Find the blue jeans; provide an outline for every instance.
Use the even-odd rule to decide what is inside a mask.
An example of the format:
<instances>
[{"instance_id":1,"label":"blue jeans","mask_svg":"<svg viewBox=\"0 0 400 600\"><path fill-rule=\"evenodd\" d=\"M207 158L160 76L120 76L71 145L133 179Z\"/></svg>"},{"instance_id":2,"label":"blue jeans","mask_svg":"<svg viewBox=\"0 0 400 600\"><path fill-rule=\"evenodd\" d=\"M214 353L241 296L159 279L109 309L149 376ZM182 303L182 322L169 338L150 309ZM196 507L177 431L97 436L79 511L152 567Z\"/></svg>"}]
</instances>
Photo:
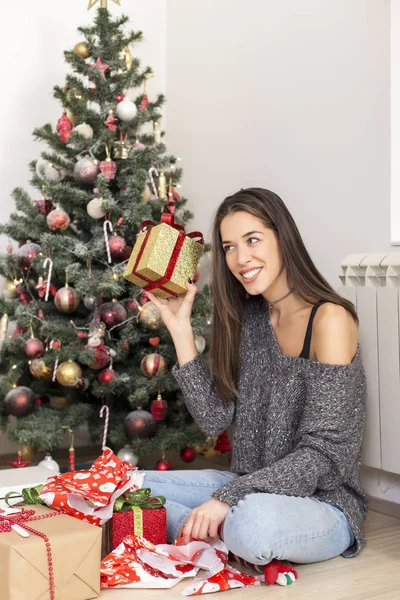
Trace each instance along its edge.
<instances>
[{"instance_id":1,"label":"blue jeans","mask_svg":"<svg viewBox=\"0 0 400 600\"><path fill-rule=\"evenodd\" d=\"M315 499L264 493L248 494L228 511L222 529L222 537L228 549L238 556L254 564L267 564L274 558L300 563L311 563L325 560L338 556L354 543L353 533L346 517L340 510L333 506ZM227 484L238 476L234 473L209 469L201 470L145 471L144 487L151 487L152 495L162 495L166 496L167 522L167 543L175 543L180 528L193 509L210 499L214 491Z\"/></svg>"}]
</instances>

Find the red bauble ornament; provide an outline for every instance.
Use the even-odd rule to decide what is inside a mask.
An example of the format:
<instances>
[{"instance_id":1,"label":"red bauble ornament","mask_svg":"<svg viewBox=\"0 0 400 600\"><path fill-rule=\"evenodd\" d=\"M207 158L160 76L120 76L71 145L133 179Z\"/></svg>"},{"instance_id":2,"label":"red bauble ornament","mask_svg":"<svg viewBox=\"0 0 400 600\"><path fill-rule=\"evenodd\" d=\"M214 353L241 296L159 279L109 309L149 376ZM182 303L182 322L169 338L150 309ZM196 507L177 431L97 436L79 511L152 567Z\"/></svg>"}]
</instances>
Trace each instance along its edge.
<instances>
[{"instance_id":1,"label":"red bauble ornament","mask_svg":"<svg viewBox=\"0 0 400 600\"><path fill-rule=\"evenodd\" d=\"M122 260L122 256L126 247L126 242L124 238L120 236L114 235L109 238L109 242L110 252L113 259L116 259L121 258Z\"/></svg>"},{"instance_id":2,"label":"red bauble ornament","mask_svg":"<svg viewBox=\"0 0 400 600\"><path fill-rule=\"evenodd\" d=\"M108 129L110 129L112 131L116 131L118 120L119 119L115 117L113 112L111 109L107 118L104 122L104 123Z\"/></svg>"},{"instance_id":3,"label":"red bauble ornament","mask_svg":"<svg viewBox=\"0 0 400 600\"><path fill-rule=\"evenodd\" d=\"M227 452L231 452L232 450L230 442L228 435L226 431L224 431L219 435L215 445L214 448L215 450L220 452L223 453Z\"/></svg>"},{"instance_id":4,"label":"red bauble ornament","mask_svg":"<svg viewBox=\"0 0 400 600\"><path fill-rule=\"evenodd\" d=\"M142 99L139 105L139 110L145 110L148 106L149 102L147 94L144 94Z\"/></svg>"},{"instance_id":5,"label":"red bauble ornament","mask_svg":"<svg viewBox=\"0 0 400 600\"><path fill-rule=\"evenodd\" d=\"M198 269L196 269L193 276L193 283L196 283L198 281L199 277L199 273Z\"/></svg>"},{"instance_id":6,"label":"red bauble ornament","mask_svg":"<svg viewBox=\"0 0 400 600\"><path fill-rule=\"evenodd\" d=\"M120 94L120 95L115 97L115 99L118 103L122 101L125 97L125 94Z\"/></svg>"},{"instance_id":7,"label":"red bauble ornament","mask_svg":"<svg viewBox=\"0 0 400 600\"><path fill-rule=\"evenodd\" d=\"M110 358L109 353L104 344L102 343L94 349L89 346L85 346L85 349L89 349L94 350L93 354L94 358L92 362L87 365L94 370L98 370L103 369L108 366L110 362Z\"/></svg>"},{"instance_id":8,"label":"red bauble ornament","mask_svg":"<svg viewBox=\"0 0 400 600\"><path fill-rule=\"evenodd\" d=\"M147 411L139 409L129 413L125 418L124 423L124 428L129 440L135 437L144 438L148 438L154 436L156 429L156 423L151 414Z\"/></svg>"},{"instance_id":9,"label":"red bauble ornament","mask_svg":"<svg viewBox=\"0 0 400 600\"><path fill-rule=\"evenodd\" d=\"M150 299L145 291L142 291L140 295L138 301L141 306L142 306L148 302L150 301Z\"/></svg>"},{"instance_id":10,"label":"red bauble ornament","mask_svg":"<svg viewBox=\"0 0 400 600\"><path fill-rule=\"evenodd\" d=\"M156 421L162 421L165 419L168 408L168 402L161 397L161 393L158 393L157 399L153 400L150 406L150 410L153 417Z\"/></svg>"},{"instance_id":11,"label":"red bauble ornament","mask_svg":"<svg viewBox=\"0 0 400 600\"><path fill-rule=\"evenodd\" d=\"M58 232L66 230L68 227L70 222L70 218L68 214L64 210L60 209L53 209L47 216L46 221L49 228L52 231Z\"/></svg>"},{"instance_id":12,"label":"red bauble ornament","mask_svg":"<svg viewBox=\"0 0 400 600\"><path fill-rule=\"evenodd\" d=\"M98 380L100 384L103 384L108 383L114 379L117 375L117 374L111 367L100 372L98 376Z\"/></svg>"},{"instance_id":13,"label":"red bauble ornament","mask_svg":"<svg viewBox=\"0 0 400 600\"><path fill-rule=\"evenodd\" d=\"M134 299L130 299L125 302L126 309L129 311L136 312L138 309L138 304L136 300Z\"/></svg>"},{"instance_id":14,"label":"red bauble ornament","mask_svg":"<svg viewBox=\"0 0 400 600\"><path fill-rule=\"evenodd\" d=\"M67 313L71 313L75 311L78 307L80 303L80 299L75 289L68 286L59 289L56 294L54 298L54 302L57 309L62 312Z\"/></svg>"},{"instance_id":15,"label":"red bauble ornament","mask_svg":"<svg viewBox=\"0 0 400 600\"><path fill-rule=\"evenodd\" d=\"M117 170L117 166L115 162L110 159L106 159L106 160L101 162L100 165L100 170L103 175L109 180L113 180L115 178Z\"/></svg>"},{"instance_id":16,"label":"red bauble ornament","mask_svg":"<svg viewBox=\"0 0 400 600\"><path fill-rule=\"evenodd\" d=\"M13 252L13 247L10 245L8 245L6 249L7 253L12 254Z\"/></svg>"},{"instance_id":17,"label":"red bauble ornament","mask_svg":"<svg viewBox=\"0 0 400 600\"><path fill-rule=\"evenodd\" d=\"M50 349L58 350L61 346L61 344L60 340L54 339L55 340L51 340L49 345Z\"/></svg>"},{"instance_id":18,"label":"red bauble ornament","mask_svg":"<svg viewBox=\"0 0 400 600\"><path fill-rule=\"evenodd\" d=\"M165 458L161 458L156 464L155 463L154 470L159 470L161 471L172 470L173 468L172 462Z\"/></svg>"},{"instance_id":19,"label":"red bauble ornament","mask_svg":"<svg viewBox=\"0 0 400 600\"><path fill-rule=\"evenodd\" d=\"M99 313L101 320L105 323L107 328L110 328L116 325L120 324L127 319L127 313L124 307L120 303L116 302L108 302L101 305Z\"/></svg>"},{"instance_id":20,"label":"red bauble ornament","mask_svg":"<svg viewBox=\"0 0 400 600\"><path fill-rule=\"evenodd\" d=\"M34 203L39 213L45 216L46 216L52 211L54 207L52 201L53 200L43 198L39 200L34 200Z\"/></svg>"},{"instance_id":21,"label":"red bauble ornament","mask_svg":"<svg viewBox=\"0 0 400 600\"><path fill-rule=\"evenodd\" d=\"M11 389L6 395L4 399L4 409L6 413L16 417L21 417L27 415L34 409L36 398L32 390L24 386L20 386Z\"/></svg>"},{"instance_id":22,"label":"red bauble ornament","mask_svg":"<svg viewBox=\"0 0 400 600\"><path fill-rule=\"evenodd\" d=\"M37 257L42 251L42 248L38 244L34 243L27 243L23 245L18 249L18 261L20 265L24 268L28 268L31 266L33 259Z\"/></svg>"},{"instance_id":23,"label":"red bauble ornament","mask_svg":"<svg viewBox=\"0 0 400 600\"><path fill-rule=\"evenodd\" d=\"M24 290L20 290L19 293L19 295L20 299L24 306L28 306L31 301L31 298L28 293Z\"/></svg>"},{"instance_id":24,"label":"red bauble ornament","mask_svg":"<svg viewBox=\"0 0 400 600\"><path fill-rule=\"evenodd\" d=\"M40 339L36 338L29 338L25 343L24 349L27 356L31 358L37 358L43 356L44 350L44 344Z\"/></svg>"},{"instance_id":25,"label":"red bauble ornament","mask_svg":"<svg viewBox=\"0 0 400 600\"><path fill-rule=\"evenodd\" d=\"M185 447L180 453L181 460L184 462L189 463L194 461L197 455L195 449L190 447Z\"/></svg>"},{"instance_id":26,"label":"red bauble ornament","mask_svg":"<svg viewBox=\"0 0 400 600\"><path fill-rule=\"evenodd\" d=\"M128 260L130 258L132 251L132 247L128 245L126 245L120 257L121 262L124 261Z\"/></svg>"},{"instance_id":27,"label":"red bauble ornament","mask_svg":"<svg viewBox=\"0 0 400 600\"><path fill-rule=\"evenodd\" d=\"M165 372L167 368L166 361L161 355L156 353L152 353L144 357L141 362L140 367L144 375L150 378L154 376L159 375Z\"/></svg>"},{"instance_id":28,"label":"red bauble ornament","mask_svg":"<svg viewBox=\"0 0 400 600\"><path fill-rule=\"evenodd\" d=\"M61 118L58 119L56 128L61 142L64 143L69 139L71 130L73 126L70 120L65 112L64 113Z\"/></svg>"}]
</instances>

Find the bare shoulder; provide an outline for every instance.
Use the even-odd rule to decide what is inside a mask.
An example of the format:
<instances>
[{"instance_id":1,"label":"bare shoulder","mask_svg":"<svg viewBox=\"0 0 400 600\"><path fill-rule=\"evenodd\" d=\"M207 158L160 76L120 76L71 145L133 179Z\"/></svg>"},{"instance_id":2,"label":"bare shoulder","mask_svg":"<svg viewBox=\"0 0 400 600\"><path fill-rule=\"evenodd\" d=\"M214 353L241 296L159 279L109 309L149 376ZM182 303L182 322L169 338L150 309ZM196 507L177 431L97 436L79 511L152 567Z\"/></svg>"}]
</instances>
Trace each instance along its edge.
<instances>
[{"instance_id":1,"label":"bare shoulder","mask_svg":"<svg viewBox=\"0 0 400 600\"><path fill-rule=\"evenodd\" d=\"M351 363L357 350L358 338L358 332L357 325L351 315L342 306L328 302L321 305L318 309L313 324L312 349L317 361L330 364L347 364Z\"/></svg>"}]
</instances>

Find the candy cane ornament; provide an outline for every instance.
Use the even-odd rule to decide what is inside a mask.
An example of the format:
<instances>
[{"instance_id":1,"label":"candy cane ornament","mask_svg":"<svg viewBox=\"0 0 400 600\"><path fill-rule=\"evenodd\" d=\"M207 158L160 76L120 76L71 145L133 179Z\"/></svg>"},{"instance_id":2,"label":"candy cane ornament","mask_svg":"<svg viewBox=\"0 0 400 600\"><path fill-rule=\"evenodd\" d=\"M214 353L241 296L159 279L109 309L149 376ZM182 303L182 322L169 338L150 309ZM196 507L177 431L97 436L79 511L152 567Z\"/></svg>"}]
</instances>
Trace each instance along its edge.
<instances>
[{"instance_id":1,"label":"candy cane ornament","mask_svg":"<svg viewBox=\"0 0 400 600\"><path fill-rule=\"evenodd\" d=\"M108 228L111 234L113 232L113 228L111 223L109 220L105 220L103 226L104 236L107 253L108 262L110 265L112 261L111 256L108 236L107 229Z\"/></svg>"},{"instance_id":2,"label":"candy cane ornament","mask_svg":"<svg viewBox=\"0 0 400 600\"><path fill-rule=\"evenodd\" d=\"M52 381L54 382L56 381L56 377L57 371L59 364L59 358L57 355L54 366L53 370ZM60 349L62 343L58 340L52 340L49 345L50 349Z\"/></svg>"},{"instance_id":3,"label":"candy cane ornament","mask_svg":"<svg viewBox=\"0 0 400 600\"><path fill-rule=\"evenodd\" d=\"M152 173L154 172L157 177L159 176L158 169L157 171L156 167L152 166L149 170L149 176L155 197L158 199L158 194L157 190Z\"/></svg>"},{"instance_id":4,"label":"candy cane ornament","mask_svg":"<svg viewBox=\"0 0 400 600\"><path fill-rule=\"evenodd\" d=\"M100 418L104 417L103 416L104 411L105 413L105 418L104 429L102 445L103 452L106 447L106 441L108 433L109 419L109 408L107 405L103 405L100 411Z\"/></svg>"},{"instance_id":5,"label":"candy cane ornament","mask_svg":"<svg viewBox=\"0 0 400 600\"><path fill-rule=\"evenodd\" d=\"M47 257L44 262L43 265L44 271L46 268L47 264L49 264L49 268L48 270L46 284L45 300L47 303L49 296L51 282L51 278L53 266L53 262L51 258Z\"/></svg>"}]
</instances>

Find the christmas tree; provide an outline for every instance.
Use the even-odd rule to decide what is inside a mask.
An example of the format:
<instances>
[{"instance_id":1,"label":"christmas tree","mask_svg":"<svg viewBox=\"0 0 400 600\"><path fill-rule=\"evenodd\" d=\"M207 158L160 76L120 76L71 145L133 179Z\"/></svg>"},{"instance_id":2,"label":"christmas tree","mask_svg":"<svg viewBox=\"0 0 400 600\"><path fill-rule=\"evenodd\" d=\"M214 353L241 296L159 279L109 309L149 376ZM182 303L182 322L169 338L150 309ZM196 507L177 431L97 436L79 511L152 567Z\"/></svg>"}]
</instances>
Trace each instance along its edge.
<instances>
[{"instance_id":1,"label":"christmas tree","mask_svg":"<svg viewBox=\"0 0 400 600\"><path fill-rule=\"evenodd\" d=\"M192 422L170 370L176 360L173 344L168 332L163 326L158 310L142 290L125 279L123 274L142 222L150 220L159 224L163 213L174 215L176 222L186 226L192 215L185 207L187 200L177 194L176 188L182 176L177 159L167 154L160 125L164 96L148 97L146 87L152 74L150 67L142 68L130 49L143 38L141 32L126 32L128 17L112 18L103 0L91 26L77 29L84 38L64 55L71 68L64 86L54 86L54 97L62 104L56 128L48 124L34 130L34 137L47 143L48 149L30 164L32 174L31 185L39 191L34 200L21 187L13 191L16 210L0 231L17 243L9 245L0 263L0 272L5 278L0 305L1 322L0 333L2 378L0 382L0 416L3 429L12 414L17 419L8 429L9 439L50 452L57 448L66 428L72 431L86 422L93 442L102 440L104 421L100 416L101 405L109 406L108 444L116 450L128 442L136 455L143 455L153 449L185 450L189 445L204 442L204 436ZM208 337L209 317L209 294L206 286L196 299L192 321L199 351L203 351ZM17 324L13 334L6 336L8 318Z\"/></svg>"}]
</instances>

